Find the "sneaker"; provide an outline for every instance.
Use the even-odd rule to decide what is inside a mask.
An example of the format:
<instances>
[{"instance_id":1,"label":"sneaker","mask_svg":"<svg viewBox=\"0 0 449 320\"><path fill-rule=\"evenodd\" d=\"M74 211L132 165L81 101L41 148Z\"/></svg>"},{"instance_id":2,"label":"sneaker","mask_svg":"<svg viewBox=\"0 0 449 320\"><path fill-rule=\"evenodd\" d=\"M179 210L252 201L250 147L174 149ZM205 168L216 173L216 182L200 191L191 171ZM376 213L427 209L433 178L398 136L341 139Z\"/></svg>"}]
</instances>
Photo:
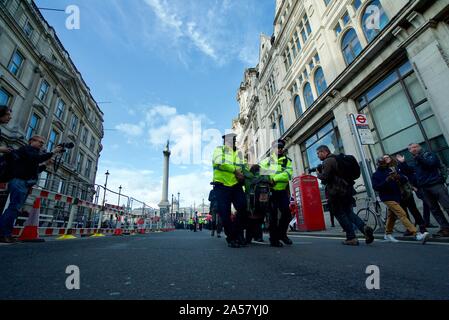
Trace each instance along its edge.
<instances>
[{"instance_id":1,"label":"sneaker","mask_svg":"<svg viewBox=\"0 0 449 320\"><path fill-rule=\"evenodd\" d=\"M276 241L270 241L270 246L275 247L283 247L283 244L278 240L274 240Z\"/></svg>"},{"instance_id":2,"label":"sneaker","mask_svg":"<svg viewBox=\"0 0 449 320\"><path fill-rule=\"evenodd\" d=\"M231 240L228 244L228 247L235 248L240 248L240 244L236 241L235 240Z\"/></svg>"},{"instance_id":3,"label":"sneaker","mask_svg":"<svg viewBox=\"0 0 449 320\"><path fill-rule=\"evenodd\" d=\"M290 239L286 236L281 239L281 240L284 244L288 245L292 245L293 243L291 239Z\"/></svg>"},{"instance_id":4,"label":"sneaker","mask_svg":"<svg viewBox=\"0 0 449 320\"><path fill-rule=\"evenodd\" d=\"M384 237L385 242L386 241L395 243L400 242L390 234L386 235Z\"/></svg>"},{"instance_id":5,"label":"sneaker","mask_svg":"<svg viewBox=\"0 0 449 320\"><path fill-rule=\"evenodd\" d=\"M422 233L418 232L420 233L417 233L415 238L416 238L417 241L421 241L423 245L424 244L425 244L428 239L430 234L428 232Z\"/></svg>"},{"instance_id":6,"label":"sneaker","mask_svg":"<svg viewBox=\"0 0 449 320\"><path fill-rule=\"evenodd\" d=\"M366 244L370 244L373 243L374 239L374 231L371 227L367 226L365 226L364 230L365 236L365 240Z\"/></svg>"},{"instance_id":7,"label":"sneaker","mask_svg":"<svg viewBox=\"0 0 449 320\"><path fill-rule=\"evenodd\" d=\"M403 236L405 237L414 236L414 233L408 230L405 231L407 232L404 232Z\"/></svg>"},{"instance_id":8,"label":"sneaker","mask_svg":"<svg viewBox=\"0 0 449 320\"><path fill-rule=\"evenodd\" d=\"M9 237L3 236L4 237L0 237L0 243L8 243L13 244L11 243L16 243L17 241L16 239L10 236Z\"/></svg>"},{"instance_id":9,"label":"sneaker","mask_svg":"<svg viewBox=\"0 0 449 320\"><path fill-rule=\"evenodd\" d=\"M343 241L342 244L344 245L353 246L357 246L359 245L359 241L355 238L354 239L348 240Z\"/></svg>"},{"instance_id":10,"label":"sneaker","mask_svg":"<svg viewBox=\"0 0 449 320\"><path fill-rule=\"evenodd\" d=\"M257 239L253 240L256 242L264 242L263 238L259 238Z\"/></svg>"},{"instance_id":11,"label":"sneaker","mask_svg":"<svg viewBox=\"0 0 449 320\"><path fill-rule=\"evenodd\" d=\"M439 230L435 235L434 233L434 237L449 237L449 230L445 229L443 229Z\"/></svg>"}]
</instances>

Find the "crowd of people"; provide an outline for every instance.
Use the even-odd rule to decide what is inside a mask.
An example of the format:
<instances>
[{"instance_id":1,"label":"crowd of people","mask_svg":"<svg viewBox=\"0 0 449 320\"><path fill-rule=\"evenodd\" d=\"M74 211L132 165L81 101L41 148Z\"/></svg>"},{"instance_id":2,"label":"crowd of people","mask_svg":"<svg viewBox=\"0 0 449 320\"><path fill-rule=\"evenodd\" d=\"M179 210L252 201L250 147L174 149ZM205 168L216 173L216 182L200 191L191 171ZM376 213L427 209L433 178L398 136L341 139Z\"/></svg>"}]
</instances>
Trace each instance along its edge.
<instances>
[{"instance_id":1,"label":"crowd of people","mask_svg":"<svg viewBox=\"0 0 449 320\"><path fill-rule=\"evenodd\" d=\"M285 141L279 139L273 143L270 155L258 165L249 168L236 147L236 134L223 135L224 145L216 148L213 156L214 186L209 197L211 204L211 213L216 221L221 220L228 245L233 248L245 247L253 241L263 241L262 226L267 216L270 245L274 247L293 244L286 234L292 217L290 205L289 182L292 177L291 160L286 156ZM408 164L404 155L385 155L377 159L376 170L371 178L372 184L380 199L385 204L388 213L385 228L384 241L398 242L393 235L393 228L398 219L407 230L404 236L409 236L424 244L430 238L429 227L433 227L430 223L430 212L441 227L434 237L449 237L449 223L443 212L441 206L449 215L449 196L446 184L447 171L436 154L425 150L417 143L412 143L407 147L413 159ZM330 213L339 223L347 235L343 245L356 246L360 244L355 232L359 231L364 235L366 244L374 243L374 230L354 213L356 192L354 188L355 182L361 175L359 163L352 155L334 155L327 145L317 147L317 156L322 162L316 169L317 176L324 187ZM268 199L256 191L255 186L269 186ZM420 213L413 194L423 201L424 216ZM217 225L213 223L212 237ZM231 204L237 212L231 213ZM414 218L412 223L410 215Z\"/></svg>"}]
</instances>

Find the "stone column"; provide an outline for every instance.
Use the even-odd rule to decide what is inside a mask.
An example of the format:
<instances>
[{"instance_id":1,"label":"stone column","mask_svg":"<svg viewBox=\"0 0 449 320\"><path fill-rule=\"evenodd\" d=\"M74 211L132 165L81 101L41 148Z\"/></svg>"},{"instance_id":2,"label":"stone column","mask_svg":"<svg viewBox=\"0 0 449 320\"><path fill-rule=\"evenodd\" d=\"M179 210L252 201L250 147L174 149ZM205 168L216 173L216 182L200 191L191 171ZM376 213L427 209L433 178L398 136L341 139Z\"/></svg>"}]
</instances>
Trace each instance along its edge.
<instances>
[{"instance_id":1,"label":"stone column","mask_svg":"<svg viewBox=\"0 0 449 320\"><path fill-rule=\"evenodd\" d=\"M162 195L162 199L160 203L158 205L160 209L160 214L161 218L166 214L170 211L169 210L170 204L168 200L168 194L169 172L169 160L171 152L170 153L169 147L169 143L168 141L166 147L163 152L164 156L164 165L163 178Z\"/></svg>"}]
</instances>

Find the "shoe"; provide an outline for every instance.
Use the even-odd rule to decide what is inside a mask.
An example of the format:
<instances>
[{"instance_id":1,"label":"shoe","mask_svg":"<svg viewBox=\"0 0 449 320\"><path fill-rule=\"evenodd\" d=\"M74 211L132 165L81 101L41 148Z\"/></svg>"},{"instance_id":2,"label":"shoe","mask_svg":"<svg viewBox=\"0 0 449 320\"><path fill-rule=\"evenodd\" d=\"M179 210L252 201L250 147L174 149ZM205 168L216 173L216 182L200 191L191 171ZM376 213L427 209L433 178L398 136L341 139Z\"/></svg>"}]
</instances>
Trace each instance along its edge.
<instances>
[{"instance_id":1,"label":"shoe","mask_svg":"<svg viewBox=\"0 0 449 320\"><path fill-rule=\"evenodd\" d=\"M261 238L257 238L259 239L256 239L253 241L258 242L263 242L265 241Z\"/></svg>"},{"instance_id":2,"label":"shoe","mask_svg":"<svg viewBox=\"0 0 449 320\"><path fill-rule=\"evenodd\" d=\"M386 240L386 241L395 243L400 242L390 234L384 236L384 240Z\"/></svg>"},{"instance_id":3,"label":"shoe","mask_svg":"<svg viewBox=\"0 0 449 320\"><path fill-rule=\"evenodd\" d=\"M420 232L416 234L416 237L415 237L417 241L421 241L423 245L424 244L426 243L428 239L430 234L428 232L422 233L420 233Z\"/></svg>"},{"instance_id":4,"label":"shoe","mask_svg":"<svg viewBox=\"0 0 449 320\"><path fill-rule=\"evenodd\" d=\"M414 236L413 232L412 232L408 230L405 231L407 232L404 232L403 236L406 237L410 236Z\"/></svg>"},{"instance_id":5,"label":"shoe","mask_svg":"<svg viewBox=\"0 0 449 320\"><path fill-rule=\"evenodd\" d=\"M286 236L281 239L281 240L284 244L288 245L292 245L293 243L291 239L290 239Z\"/></svg>"},{"instance_id":6,"label":"shoe","mask_svg":"<svg viewBox=\"0 0 449 320\"><path fill-rule=\"evenodd\" d=\"M232 240L228 243L228 247L235 248L240 248L240 244L238 244L238 242L234 240Z\"/></svg>"},{"instance_id":7,"label":"shoe","mask_svg":"<svg viewBox=\"0 0 449 320\"><path fill-rule=\"evenodd\" d=\"M283 247L283 244L278 240L274 240L276 241L270 241L270 246L275 247Z\"/></svg>"},{"instance_id":8,"label":"shoe","mask_svg":"<svg viewBox=\"0 0 449 320\"><path fill-rule=\"evenodd\" d=\"M374 239L374 231L371 227L367 226L364 227L365 240L366 244L370 244L373 243Z\"/></svg>"},{"instance_id":9,"label":"shoe","mask_svg":"<svg viewBox=\"0 0 449 320\"><path fill-rule=\"evenodd\" d=\"M354 239L348 240L343 241L342 244L344 245L353 246L357 246L359 245L359 241L355 238Z\"/></svg>"},{"instance_id":10,"label":"shoe","mask_svg":"<svg viewBox=\"0 0 449 320\"><path fill-rule=\"evenodd\" d=\"M0 237L0 242L3 243L16 243L17 241L16 239L10 236L8 237L2 236L4 237Z\"/></svg>"},{"instance_id":11,"label":"shoe","mask_svg":"<svg viewBox=\"0 0 449 320\"><path fill-rule=\"evenodd\" d=\"M434 233L434 237L449 237L449 230L445 229L443 229L439 230L435 235Z\"/></svg>"}]
</instances>

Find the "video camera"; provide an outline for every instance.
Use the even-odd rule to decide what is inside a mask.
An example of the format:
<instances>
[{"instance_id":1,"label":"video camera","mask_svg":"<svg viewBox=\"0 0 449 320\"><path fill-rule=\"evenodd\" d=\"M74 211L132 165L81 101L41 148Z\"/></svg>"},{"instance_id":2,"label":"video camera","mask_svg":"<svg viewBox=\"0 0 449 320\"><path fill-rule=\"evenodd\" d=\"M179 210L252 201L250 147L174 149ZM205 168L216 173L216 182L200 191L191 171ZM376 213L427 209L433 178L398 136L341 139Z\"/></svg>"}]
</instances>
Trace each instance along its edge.
<instances>
[{"instance_id":1,"label":"video camera","mask_svg":"<svg viewBox=\"0 0 449 320\"><path fill-rule=\"evenodd\" d=\"M62 152L66 152L68 148L69 149L75 148L73 147L75 146L74 143L71 142L67 143L62 143L57 146L62 148Z\"/></svg>"}]
</instances>

